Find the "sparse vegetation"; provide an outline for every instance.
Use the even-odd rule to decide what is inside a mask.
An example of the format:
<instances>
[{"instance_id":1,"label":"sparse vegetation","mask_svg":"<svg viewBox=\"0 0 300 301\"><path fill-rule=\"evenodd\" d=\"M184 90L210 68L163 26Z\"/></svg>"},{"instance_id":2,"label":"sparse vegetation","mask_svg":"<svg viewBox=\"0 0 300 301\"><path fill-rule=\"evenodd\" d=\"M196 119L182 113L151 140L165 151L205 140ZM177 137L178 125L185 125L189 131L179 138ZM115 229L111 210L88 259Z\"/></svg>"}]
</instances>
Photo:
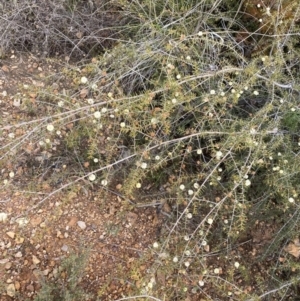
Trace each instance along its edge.
<instances>
[{"instance_id":1,"label":"sparse vegetation","mask_svg":"<svg viewBox=\"0 0 300 301\"><path fill-rule=\"evenodd\" d=\"M43 178L43 187L30 186L32 190L44 189L48 185L56 188L50 195L79 183L87 189L115 190L116 180L122 183L116 193L132 207L155 205L167 217L158 237L150 251L155 260L147 275L133 273L137 300L294 300L299 293L299 202L300 166L298 162L300 145L299 70L299 41L300 7L298 1L233 1L229 0L211 1L144 0L122 1L51 1L47 4L10 2L4 5L0 26L2 52L8 53L12 48L43 51L50 57L55 53L90 57L76 64L65 64L61 71L46 79L44 87L33 86L21 87L24 99L21 105L22 121L14 122L1 128L4 143L0 150L3 185L12 189ZM25 160L29 176L26 183L17 180L16 166L10 160ZM76 300L76 283L70 283L72 295L64 295L61 300ZM50 300L46 282L36 300ZM99 20L103 24L104 30L97 31ZM37 206L47 200L47 195ZM46 7L48 17L43 16Z\"/></svg>"},{"instance_id":2,"label":"sparse vegetation","mask_svg":"<svg viewBox=\"0 0 300 301\"><path fill-rule=\"evenodd\" d=\"M61 300L66 301L70 300L74 301L78 300L82 301L85 300L89 300L91 296L89 296L87 292L80 288L79 284L84 273L85 266L88 259L89 250L81 250L81 254L70 254L70 256L62 261L56 281L53 283L49 282L49 280L45 280L41 274L40 278L42 285L40 290L37 295L34 299L36 301L44 301Z\"/></svg>"}]
</instances>

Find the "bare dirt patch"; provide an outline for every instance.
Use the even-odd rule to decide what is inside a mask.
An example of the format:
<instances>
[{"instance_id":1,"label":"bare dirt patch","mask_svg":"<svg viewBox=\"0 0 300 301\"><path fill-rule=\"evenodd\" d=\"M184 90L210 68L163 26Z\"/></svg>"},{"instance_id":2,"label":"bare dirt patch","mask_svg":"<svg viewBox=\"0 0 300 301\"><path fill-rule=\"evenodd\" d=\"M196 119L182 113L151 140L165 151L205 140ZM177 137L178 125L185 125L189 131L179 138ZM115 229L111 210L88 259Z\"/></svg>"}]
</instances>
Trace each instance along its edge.
<instances>
[{"instance_id":1,"label":"bare dirt patch","mask_svg":"<svg viewBox=\"0 0 300 301\"><path fill-rule=\"evenodd\" d=\"M90 257L86 269L86 274L81 283L86 291L106 298L106 300L115 299L125 294L135 291L139 276L147 271L147 261L146 254L156 238L157 228L159 224L154 208L144 208L129 210L121 199L111 194L95 194L89 198L82 194L73 192L60 194L48 200L38 209L31 211L24 216L24 212L42 197L26 195L26 191L10 195L1 193L1 212L5 212L9 215L7 222L1 224L1 280L8 285L12 283L16 288L16 293L23 297L31 297L40 289L39 272L50 281L55 281L56 277L62 277L63 275L58 276L61 260L68 256L70 252L78 252L85 248L90 248ZM139 265L139 261L143 261L143 265Z\"/></svg>"}]
</instances>

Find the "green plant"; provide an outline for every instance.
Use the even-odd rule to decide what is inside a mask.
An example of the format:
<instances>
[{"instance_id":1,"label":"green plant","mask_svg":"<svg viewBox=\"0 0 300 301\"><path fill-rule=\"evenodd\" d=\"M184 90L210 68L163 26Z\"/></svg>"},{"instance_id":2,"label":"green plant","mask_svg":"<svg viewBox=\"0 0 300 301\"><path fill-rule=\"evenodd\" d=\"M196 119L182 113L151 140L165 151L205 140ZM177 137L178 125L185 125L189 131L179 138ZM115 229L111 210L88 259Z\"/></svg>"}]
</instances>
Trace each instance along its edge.
<instances>
[{"instance_id":1,"label":"green plant","mask_svg":"<svg viewBox=\"0 0 300 301\"><path fill-rule=\"evenodd\" d=\"M37 295L34 299L36 301L47 301L56 300L61 301L90 300L91 296L89 292L85 292L80 286L80 282L84 274L84 270L86 266L88 260L89 252L85 250L78 254L74 253L62 261L60 266L59 273L57 277L53 282L45 279L41 275L41 288Z\"/></svg>"}]
</instances>

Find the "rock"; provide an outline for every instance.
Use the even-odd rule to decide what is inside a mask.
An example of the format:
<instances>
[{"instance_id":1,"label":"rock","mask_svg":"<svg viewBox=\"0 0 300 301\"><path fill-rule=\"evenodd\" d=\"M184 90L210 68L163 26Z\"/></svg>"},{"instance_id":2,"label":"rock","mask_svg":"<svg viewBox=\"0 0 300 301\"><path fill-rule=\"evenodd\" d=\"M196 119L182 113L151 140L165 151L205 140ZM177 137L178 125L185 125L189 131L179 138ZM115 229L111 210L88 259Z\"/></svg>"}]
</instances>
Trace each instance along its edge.
<instances>
[{"instance_id":1,"label":"rock","mask_svg":"<svg viewBox=\"0 0 300 301\"><path fill-rule=\"evenodd\" d=\"M67 252L68 250L68 246L67 245L63 245L61 249L62 251Z\"/></svg>"},{"instance_id":2,"label":"rock","mask_svg":"<svg viewBox=\"0 0 300 301\"><path fill-rule=\"evenodd\" d=\"M58 269L56 268L54 268L52 273L53 273L54 278L56 275L57 277L58 271Z\"/></svg>"},{"instance_id":3,"label":"rock","mask_svg":"<svg viewBox=\"0 0 300 301\"><path fill-rule=\"evenodd\" d=\"M41 222L39 226L42 228L45 228L46 226L45 222L42 222L42 224Z\"/></svg>"},{"instance_id":4,"label":"rock","mask_svg":"<svg viewBox=\"0 0 300 301\"><path fill-rule=\"evenodd\" d=\"M86 229L86 225L85 222L81 221L78 221L77 224L82 230Z\"/></svg>"},{"instance_id":5,"label":"rock","mask_svg":"<svg viewBox=\"0 0 300 301\"><path fill-rule=\"evenodd\" d=\"M7 219L8 215L6 213L2 212L0 212L0 222L5 222Z\"/></svg>"},{"instance_id":6,"label":"rock","mask_svg":"<svg viewBox=\"0 0 300 301\"><path fill-rule=\"evenodd\" d=\"M7 262L5 265L5 269L8 270L12 267L12 263L11 262Z\"/></svg>"},{"instance_id":7,"label":"rock","mask_svg":"<svg viewBox=\"0 0 300 301\"><path fill-rule=\"evenodd\" d=\"M29 220L26 218L18 218L16 221L17 224L18 222L19 227L23 227L29 223Z\"/></svg>"},{"instance_id":8,"label":"rock","mask_svg":"<svg viewBox=\"0 0 300 301\"><path fill-rule=\"evenodd\" d=\"M5 264L10 260L7 258L2 259L0 260L0 264Z\"/></svg>"},{"instance_id":9,"label":"rock","mask_svg":"<svg viewBox=\"0 0 300 301\"><path fill-rule=\"evenodd\" d=\"M41 275L39 270L37 269L35 268L37 267L35 267L32 272L32 273L34 277L30 278L33 279L39 279Z\"/></svg>"},{"instance_id":10,"label":"rock","mask_svg":"<svg viewBox=\"0 0 300 301\"><path fill-rule=\"evenodd\" d=\"M49 264L51 267L54 267L56 264L54 260L51 260Z\"/></svg>"},{"instance_id":11,"label":"rock","mask_svg":"<svg viewBox=\"0 0 300 301\"><path fill-rule=\"evenodd\" d=\"M58 231L57 229L56 236L58 238L62 238L60 239L64 238L64 237L59 229Z\"/></svg>"},{"instance_id":12,"label":"rock","mask_svg":"<svg viewBox=\"0 0 300 301\"><path fill-rule=\"evenodd\" d=\"M31 283L30 285L26 286L26 290L32 292L34 291L34 287Z\"/></svg>"},{"instance_id":13,"label":"rock","mask_svg":"<svg viewBox=\"0 0 300 301\"><path fill-rule=\"evenodd\" d=\"M6 235L13 239L15 237L15 233L11 231L7 232L6 231Z\"/></svg>"},{"instance_id":14,"label":"rock","mask_svg":"<svg viewBox=\"0 0 300 301\"><path fill-rule=\"evenodd\" d=\"M32 219L31 218L30 224L31 222L31 225L35 227L36 226L37 226L42 222L42 218L41 217L37 217Z\"/></svg>"},{"instance_id":15,"label":"rock","mask_svg":"<svg viewBox=\"0 0 300 301\"><path fill-rule=\"evenodd\" d=\"M15 241L17 245L18 244L22 244L24 242L24 238L22 237L16 237Z\"/></svg>"},{"instance_id":16,"label":"rock","mask_svg":"<svg viewBox=\"0 0 300 301\"><path fill-rule=\"evenodd\" d=\"M13 297L14 297L16 293L16 289L14 283L13 285L12 283L8 285L6 289L6 292L8 296Z\"/></svg>"},{"instance_id":17,"label":"rock","mask_svg":"<svg viewBox=\"0 0 300 301\"><path fill-rule=\"evenodd\" d=\"M21 100L19 99L14 99L13 102L13 106L18 107L20 106L21 102Z\"/></svg>"},{"instance_id":18,"label":"rock","mask_svg":"<svg viewBox=\"0 0 300 301\"><path fill-rule=\"evenodd\" d=\"M17 252L14 256L17 258L21 258L23 256L21 252L19 252L21 251Z\"/></svg>"},{"instance_id":19,"label":"rock","mask_svg":"<svg viewBox=\"0 0 300 301\"><path fill-rule=\"evenodd\" d=\"M47 276L49 274L50 270L48 269L47 269L42 272L44 276Z\"/></svg>"},{"instance_id":20,"label":"rock","mask_svg":"<svg viewBox=\"0 0 300 301\"><path fill-rule=\"evenodd\" d=\"M15 281L15 289L18 291L19 290L21 286L19 281Z\"/></svg>"},{"instance_id":21,"label":"rock","mask_svg":"<svg viewBox=\"0 0 300 301\"><path fill-rule=\"evenodd\" d=\"M67 226L72 227L76 224L78 219L74 216L73 217L72 216L70 220L67 225Z\"/></svg>"},{"instance_id":22,"label":"rock","mask_svg":"<svg viewBox=\"0 0 300 301\"><path fill-rule=\"evenodd\" d=\"M32 260L35 265L39 264L40 262L40 260L34 255L32 255Z\"/></svg>"}]
</instances>

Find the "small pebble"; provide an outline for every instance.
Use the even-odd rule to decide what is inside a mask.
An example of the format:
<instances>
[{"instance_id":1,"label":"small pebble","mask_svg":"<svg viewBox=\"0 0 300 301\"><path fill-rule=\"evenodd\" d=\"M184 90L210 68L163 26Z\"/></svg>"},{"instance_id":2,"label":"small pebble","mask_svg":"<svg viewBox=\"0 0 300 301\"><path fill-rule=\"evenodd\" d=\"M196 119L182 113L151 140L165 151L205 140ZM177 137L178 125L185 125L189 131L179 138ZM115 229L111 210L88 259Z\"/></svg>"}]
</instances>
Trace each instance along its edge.
<instances>
[{"instance_id":1,"label":"small pebble","mask_svg":"<svg viewBox=\"0 0 300 301\"><path fill-rule=\"evenodd\" d=\"M5 269L8 270L12 267L12 263L10 262L9 262L5 264Z\"/></svg>"},{"instance_id":2,"label":"small pebble","mask_svg":"<svg viewBox=\"0 0 300 301\"><path fill-rule=\"evenodd\" d=\"M47 269L43 271L43 275L46 276L49 274L49 269Z\"/></svg>"},{"instance_id":3,"label":"small pebble","mask_svg":"<svg viewBox=\"0 0 300 301\"><path fill-rule=\"evenodd\" d=\"M86 225L85 222L81 221L78 221L77 224L82 230L86 229Z\"/></svg>"},{"instance_id":4,"label":"small pebble","mask_svg":"<svg viewBox=\"0 0 300 301\"><path fill-rule=\"evenodd\" d=\"M45 228L46 226L45 222L43 222L39 225L41 228Z\"/></svg>"},{"instance_id":5,"label":"small pebble","mask_svg":"<svg viewBox=\"0 0 300 301\"><path fill-rule=\"evenodd\" d=\"M11 284L8 285L6 289L6 292L8 296L13 297L15 296L16 292L15 285L11 283Z\"/></svg>"},{"instance_id":6,"label":"small pebble","mask_svg":"<svg viewBox=\"0 0 300 301\"><path fill-rule=\"evenodd\" d=\"M15 237L15 233L11 231L7 232L6 231L7 236L11 237L9 238L14 238Z\"/></svg>"},{"instance_id":7,"label":"small pebble","mask_svg":"<svg viewBox=\"0 0 300 301\"><path fill-rule=\"evenodd\" d=\"M21 252L17 252L14 256L17 258L21 258L23 256Z\"/></svg>"},{"instance_id":8,"label":"small pebble","mask_svg":"<svg viewBox=\"0 0 300 301\"><path fill-rule=\"evenodd\" d=\"M7 220L7 214L3 212L0 212L0 222L3 222Z\"/></svg>"},{"instance_id":9,"label":"small pebble","mask_svg":"<svg viewBox=\"0 0 300 301\"><path fill-rule=\"evenodd\" d=\"M67 252L68 250L68 246L67 245L63 245L61 249L62 251Z\"/></svg>"},{"instance_id":10,"label":"small pebble","mask_svg":"<svg viewBox=\"0 0 300 301\"><path fill-rule=\"evenodd\" d=\"M34 255L32 255L32 260L35 265L39 264L40 262L40 260Z\"/></svg>"}]
</instances>

